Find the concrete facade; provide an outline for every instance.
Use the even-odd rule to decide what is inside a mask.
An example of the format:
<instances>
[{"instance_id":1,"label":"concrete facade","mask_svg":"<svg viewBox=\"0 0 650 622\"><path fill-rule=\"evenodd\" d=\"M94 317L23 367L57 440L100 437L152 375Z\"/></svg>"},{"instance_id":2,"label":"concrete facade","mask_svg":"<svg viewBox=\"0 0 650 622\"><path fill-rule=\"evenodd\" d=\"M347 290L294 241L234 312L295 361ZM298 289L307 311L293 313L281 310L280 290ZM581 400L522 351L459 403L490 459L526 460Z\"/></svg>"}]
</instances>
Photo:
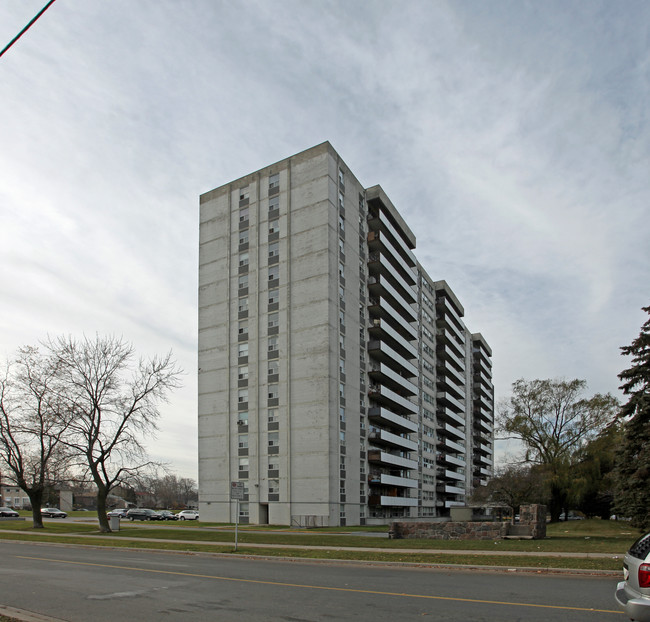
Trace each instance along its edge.
<instances>
[{"instance_id":1,"label":"concrete facade","mask_svg":"<svg viewBox=\"0 0 650 622\"><path fill-rule=\"evenodd\" d=\"M414 257L415 237L379 185L366 189L327 142L200 196L199 308L199 494L202 520L235 521L236 503L230 500L231 481L244 481L245 498L240 504L240 522L281 524L330 525L385 522L397 516L444 516L452 505L463 504L470 489L490 475L493 435L474 421L481 409L474 386L476 344L484 354L484 388L489 394L486 417L494 419L489 348L478 332L476 339L462 324L463 309L445 282L432 281Z\"/></svg>"}]
</instances>

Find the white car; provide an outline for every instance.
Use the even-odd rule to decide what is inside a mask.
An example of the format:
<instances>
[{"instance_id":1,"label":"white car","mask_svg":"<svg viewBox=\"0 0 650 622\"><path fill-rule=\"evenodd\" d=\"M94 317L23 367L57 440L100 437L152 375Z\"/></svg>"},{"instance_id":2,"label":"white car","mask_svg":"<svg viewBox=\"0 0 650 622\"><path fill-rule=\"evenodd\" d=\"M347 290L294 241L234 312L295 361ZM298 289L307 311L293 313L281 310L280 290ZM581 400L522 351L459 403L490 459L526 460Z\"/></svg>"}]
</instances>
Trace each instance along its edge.
<instances>
[{"instance_id":1,"label":"white car","mask_svg":"<svg viewBox=\"0 0 650 622\"><path fill-rule=\"evenodd\" d=\"M199 515L198 511L192 510L184 510L175 515L181 520L199 520Z\"/></svg>"},{"instance_id":2,"label":"white car","mask_svg":"<svg viewBox=\"0 0 650 622\"><path fill-rule=\"evenodd\" d=\"M631 619L641 622L650 622L650 533L646 533L634 543L625 556L624 561L624 581L618 583L615 595L617 601L625 610L626 615Z\"/></svg>"}]
</instances>

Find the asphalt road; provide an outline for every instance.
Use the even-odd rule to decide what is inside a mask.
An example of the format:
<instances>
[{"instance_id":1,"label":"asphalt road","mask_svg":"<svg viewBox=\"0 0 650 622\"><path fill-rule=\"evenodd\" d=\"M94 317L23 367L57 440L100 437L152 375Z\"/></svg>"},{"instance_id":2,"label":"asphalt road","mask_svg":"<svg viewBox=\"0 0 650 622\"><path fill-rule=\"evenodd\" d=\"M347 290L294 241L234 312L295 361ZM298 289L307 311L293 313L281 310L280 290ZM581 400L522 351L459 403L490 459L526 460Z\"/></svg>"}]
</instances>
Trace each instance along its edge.
<instances>
[{"instance_id":1,"label":"asphalt road","mask_svg":"<svg viewBox=\"0 0 650 622\"><path fill-rule=\"evenodd\" d=\"M614 602L615 579L602 577L443 570L376 565L274 561L241 558L24 543L0 542L0 604L51 616L71 622L130 620L145 622L151 620L234 621L239 622L276 620L294 622L352 620L364 622L424 620L471 622L475 621L588 622L626 620Z\"/></svg>"}]
</instances>

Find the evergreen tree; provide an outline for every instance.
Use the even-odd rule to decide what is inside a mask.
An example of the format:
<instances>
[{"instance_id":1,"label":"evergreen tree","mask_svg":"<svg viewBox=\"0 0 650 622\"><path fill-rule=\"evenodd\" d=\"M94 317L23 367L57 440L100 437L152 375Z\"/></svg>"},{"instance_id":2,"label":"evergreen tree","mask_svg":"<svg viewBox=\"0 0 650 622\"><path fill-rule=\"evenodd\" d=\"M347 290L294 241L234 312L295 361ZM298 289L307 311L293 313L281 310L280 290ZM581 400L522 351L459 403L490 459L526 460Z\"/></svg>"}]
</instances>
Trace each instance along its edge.
<instances>
[{"instance_id":1,"label":"evergreen tree","mask_svg":"<svg viewBox=\"0 0 650 622\"><path fill-rule=\"evenodd\" d=\"M634 526L650 528L650 317L642 326L640 334L630 345L620 348L623 355L632 357L632 365L620 374L619 378L623 383L620 388L629 398L622 408L619 416L625 420L625 432L617 466L617 485L615 499L615 509L618 514L630 518ZM646 313L650 314L650 306L642 308Z\"/></svg>"}]
</instances>

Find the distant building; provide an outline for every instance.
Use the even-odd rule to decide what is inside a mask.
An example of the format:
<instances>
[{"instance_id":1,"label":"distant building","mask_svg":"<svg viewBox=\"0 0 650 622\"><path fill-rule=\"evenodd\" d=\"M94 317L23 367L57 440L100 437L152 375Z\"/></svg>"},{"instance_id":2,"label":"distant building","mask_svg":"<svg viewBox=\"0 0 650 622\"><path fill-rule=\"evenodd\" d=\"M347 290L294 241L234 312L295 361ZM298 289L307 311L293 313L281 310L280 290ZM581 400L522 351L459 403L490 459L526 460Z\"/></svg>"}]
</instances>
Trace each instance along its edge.
<instances>
[{"instance_id":1,"label":"distant building","mask_svg":"<svg viewBox=\"0 0 650 622\"><path fill-rule=\"evenodd\" d=\"M493 393L490 346L480 333L471 333L463 323L464 308L445 281L431 279L413 254L417 239L380 186L364 187L327 142L201 195L200 202L199 330L199 491L201 520L234 522L236 503L230 500L231 482L244 482L244 498L239 504L239 521L259 524L348 525L383 523L395 518L449 516L451 506L464 505L473 487L486 483L493 470Z\"/></svg>"}]
</instances>

